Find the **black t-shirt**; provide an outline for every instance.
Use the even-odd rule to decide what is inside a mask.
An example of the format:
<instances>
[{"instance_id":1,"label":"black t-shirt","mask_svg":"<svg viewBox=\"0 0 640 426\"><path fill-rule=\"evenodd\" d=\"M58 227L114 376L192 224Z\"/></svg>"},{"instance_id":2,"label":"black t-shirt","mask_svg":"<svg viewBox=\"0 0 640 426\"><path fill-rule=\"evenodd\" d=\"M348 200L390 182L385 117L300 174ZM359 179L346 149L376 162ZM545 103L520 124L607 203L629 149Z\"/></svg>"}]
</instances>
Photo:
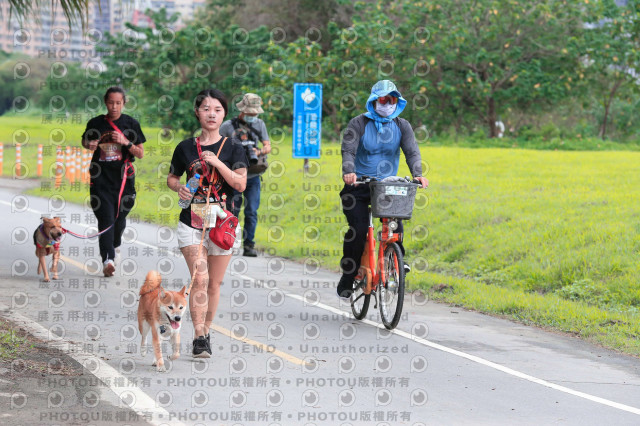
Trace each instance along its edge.
<instances>
[{"instance_id":1,"label":"black t-shirt","mask_svg":"<svg viewBox=\"0 0 640 426\"><path fill-rule=\"evenodd\" d=\"M93 154L90 166L91 183L93 187L100 186L111 187L115 181L120 182L122 178L122 172L124 161L128 158L131 162L135 161L135 157L129 153L127 148L117 144L116 143L100 143ZM129 141L136 145L144 143L146 139L140 127L139 122L129 115L123 114L113 122L122 132ZM105 115L101 115L90 119L82 136L82 140L100 140L103 135L109 132L114 132L115 130L108 122Z\"/></svg>"},{"instance_id":2,"label":"black t-shirt","mask_svg":"<svg viewBox=\"0 0 640 426\"><path fill-rule=\"evenodd\" d=\"M171 162L171 173L179 177L187 172L187 181L197 172L201 177L201 185L194 195L192 202L196 204L206 203L206 189L209 185L209 180L205 177L204 166L208 169L209 176L213 176L214 187L220 197L226 196L226 208L231 211L233 189L216 170L212 170L211 166L200 160L195 138L189 138L179 143L174 151ZM248 163L245 152L240 141L236 139L227 138L218 158L228 167L232 170L247 168ZM191 227L191 207L183 209L180 215L180 221ZM201 146L202 151L210 151L217 155L224 137L217 142L206 146ZM211 193L210 202L216 201L213 189Z\"/></svg>"}]
</instances>

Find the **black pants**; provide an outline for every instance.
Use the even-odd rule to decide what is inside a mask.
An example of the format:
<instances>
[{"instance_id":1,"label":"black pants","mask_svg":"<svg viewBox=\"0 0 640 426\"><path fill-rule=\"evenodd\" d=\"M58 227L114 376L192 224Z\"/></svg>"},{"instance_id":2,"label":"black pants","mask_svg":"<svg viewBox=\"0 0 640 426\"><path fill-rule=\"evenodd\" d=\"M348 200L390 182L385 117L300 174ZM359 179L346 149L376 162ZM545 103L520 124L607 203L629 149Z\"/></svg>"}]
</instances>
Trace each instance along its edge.
<instances>
[{"instance_id":1,"label":"black pants","mask_svg":"<svg viewBox=\"0 0 640 426\"><path fill-rule=\"evenodd\" d=\"M349 228L345 235L343 243L343 256L340 263L344 278L354 279L357 274L360 264L361 259L365 246L369 223L368 208L370 204L370 192L368 183L358 185L345 185L340 194L343 210L349 224ZM395 232L400 234L400 239L398 243L403 254L404 254L404 248L402 243L403 225L401 219L398 222L398 228Z\"/></svg>"},{"instance_id":2,"label":"black pants","mask_svg":"<svg viewBox=\"0 0 640 426\"><path fill-rule=\"evenodd\" d=\"M121 238L126 226L126 217L133 207L136 195L134 178L132 177L127 179L120 204L120 212L116 220L118 204L118 199L121 181L114 190L114 185L107 188L100 186L92 186L90 191L91 199L91 206L97 219L99 232L114 224L109 230L99 236L99 248L103 263L108 259L114 260L115 256L115 249L121 245Z\"/></svg>"}]
</instances>

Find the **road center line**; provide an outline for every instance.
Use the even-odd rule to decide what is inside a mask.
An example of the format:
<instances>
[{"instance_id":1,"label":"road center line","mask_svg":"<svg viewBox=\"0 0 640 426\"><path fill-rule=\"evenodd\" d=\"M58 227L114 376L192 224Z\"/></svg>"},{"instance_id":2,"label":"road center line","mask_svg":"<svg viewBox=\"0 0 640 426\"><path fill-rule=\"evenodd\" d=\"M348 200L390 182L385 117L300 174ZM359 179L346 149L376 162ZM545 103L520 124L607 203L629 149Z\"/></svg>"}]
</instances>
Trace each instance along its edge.
<instances>
[{"instance_id":1,"label":"road center line","mask_svg":"<svg viewBox=\"0 0 640 426\"><path fill-rule=\"evenodd\" d=\"M467 353L450 348L410 334L401 330L395 329L389 332L413 341L422 345L454 355L528 381L556 390L604 405L638 415L640 415L640 408L638 408L619 403L552 383L487 360ZM333 307L322 303L315 303L313 306L320 308L339 315L344 315L345 311ZM305 302L304 297L290 293L285 290L279 289L288 297ZM383 325L374 322L370 320L364 319L361 322L374 327L385 329ZM260 280L241 274L236 275L251 281L255 284ZM158 249L156 246L145 243L134 241L138 244ZM11 203L1 200L0 203L11 206ZM42 214L32 209L26 209L38 214Z\"/></svg>"},{"instance_id":2,"label":"road center line","mask_svg":"<svg viewBox=\"0 0 640 426\"><path fill-rule=\"evenodd\" d=\"M86 265L83 264L75 260L63 255L60 255L60 260L65 261L63 262L68 263L84 271L88 274L91 275L95 274L95 273L99 271L92 272L87 269Z\"/></svg>"},{"instance_id":3,"label":"road center line","mask_svg":"<svg viewBox=\"0 0 640 426\"><path fill-rule=\"evenodd\" d=\"M232 331L217 325L212 325L211 328L220 333L239 341L252 345L265 351L271 348L267 345L258 341L246 338L239 338L233 335ZM306 365L305 361L292 355L279 350L276 350L272 353L296 365ZM76 267L81 270L90 275L95 275L96 272L89 271L85 265L77 261L66 256L61 255L60 257L64 262ZM157 246L137 240L133 242L139 245L160 250ZM28 211L40 215L44 213L29 208ZM11 203L1 200L0 203L11 206ZM90 225L80 224L79 225L86 228L94 227ZM168 252L175 257L182 257L170 251Z\"/></svg>"},{"instance_id":4,"label":"road center line","mask_svg":"<svg viewBox=\"0 0 640 426\"><path fill-rule=\"evenodd\" d=\"M262 350L266 353L271 353L280 357L296 365L305 365L306 361L279 350L274 350L270 352L271 348L275 348L261 342L244 337L237 337L230 330L218 325L212 324L210 328L233 339L252 345ZM61 259L91 275L91 273L84 264L81 263L67 257L61 255Z\"/></svg>"},{"instance_id":5,"label":"road center line","mask_svg":"<svg viewBox=\"0 0 640 426\"><path fill-rule=\"evenodd\" d=\"M214 324L209 327L213 330L239 341L252 345L261 349L266 353L270 353L278 356L294 364L303 366L307 363L305 361L292 355L286 353L279 350L274 350L270 352L268 351L274 346L270 347L260 342L244 337L243 338L237 337L229 330Z\"/></svg>"}]
</instances>

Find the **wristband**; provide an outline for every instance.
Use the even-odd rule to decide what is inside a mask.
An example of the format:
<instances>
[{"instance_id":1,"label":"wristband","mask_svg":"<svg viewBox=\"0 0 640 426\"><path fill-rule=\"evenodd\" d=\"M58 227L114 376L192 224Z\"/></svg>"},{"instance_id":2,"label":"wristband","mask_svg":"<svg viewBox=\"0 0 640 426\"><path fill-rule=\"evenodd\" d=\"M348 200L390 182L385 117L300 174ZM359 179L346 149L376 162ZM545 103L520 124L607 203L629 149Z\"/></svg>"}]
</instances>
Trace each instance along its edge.
<instances>
[{"instance_id":1,"label":"wristband","mask_svg":"<svg viewBox=\"0 0 640 426\"><path fill-rule=\"evenodd\" d=\"M130 149L133 145L133 144L130 140L129 142L126 147L128 148L126 149Z\"/></svg>"}]
</instances>

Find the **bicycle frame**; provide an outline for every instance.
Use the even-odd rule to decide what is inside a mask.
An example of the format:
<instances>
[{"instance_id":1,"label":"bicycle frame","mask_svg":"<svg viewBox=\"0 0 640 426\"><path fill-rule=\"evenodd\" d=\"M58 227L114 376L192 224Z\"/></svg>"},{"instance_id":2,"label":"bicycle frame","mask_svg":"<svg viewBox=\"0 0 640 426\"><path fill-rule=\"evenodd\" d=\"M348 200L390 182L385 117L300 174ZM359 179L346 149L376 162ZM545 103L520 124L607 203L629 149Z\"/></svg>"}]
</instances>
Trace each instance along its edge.
<instances>
[{"instance_id":1,"label":"bicycle frame","mask_svg":"<svg viewBox=\"0 0 640 426\"><path fill-rule=\"evenodd\" d=\"M363 253L360 259L360 268L354 282L356 284L350 296L351 302L351 309L355 318L361 320L366 317L372 294L376 304L375 309L379 309L381 321L386 329L392 329L396 327L401 317L405 292L405 274L404 253L399 242L401 234L395 232L399 226L398 218L393 215L407 219L411 219L411 212L407 211L408 202L414 202L415 190L410 194L393 187L389 193L388 188L395 186L383 184L371 188L372 202L368 209L368 216L369 220ZM387 207L380 204L382 198L389 195L396 196L411 196L405 200L393 199L387 201L394 202ZM374 240L374 211L377 218L381 218L382 228ZM371 182L376 179L363 177L354 184ZM376 240L379 241L376 260ZM395 205L395 200L402 204ZM405 178L406 183L409 179Z\"/></svg>"},{"instance_id":2,"label":"bicycle frame","mask_svg":"<svg viewBox=\"0 0 640 426\"><path fill-rule=\"evenodd\" d=\"M380 243L378 249L377 262L375 258L375 244L373 219L370 206L369 208L369 224L366 243L361 262L361 267L363 267L366 275L366 285L363 291L364 294L369 294L376 291L379 283L385 282L386 278L384 268L384 252L388 244L397 242L399 238L399 234L391 232L390 231L388 218L382 218L382 229L380 235ZM394 258L396 270L398 268L397 259ZM370 265L376 265L376 268L371 269Z\"/></svg>"}]
</instances>

